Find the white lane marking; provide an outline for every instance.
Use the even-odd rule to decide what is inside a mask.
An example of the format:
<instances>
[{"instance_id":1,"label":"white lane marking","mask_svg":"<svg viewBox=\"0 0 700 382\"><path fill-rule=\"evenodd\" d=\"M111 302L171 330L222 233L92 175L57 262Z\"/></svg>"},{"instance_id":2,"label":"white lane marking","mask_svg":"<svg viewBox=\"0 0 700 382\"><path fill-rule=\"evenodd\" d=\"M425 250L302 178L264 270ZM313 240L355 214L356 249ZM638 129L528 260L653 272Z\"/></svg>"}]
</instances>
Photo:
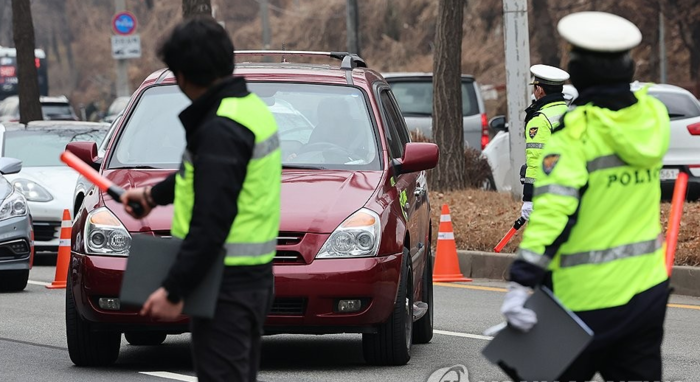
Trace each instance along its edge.
<instances>
[{"instance_id":1,"label":"white lane marking","mask_svg":"<svg viewBox=\"0 0 700 382\"><path fill-rule=\"evenodd\" d=\"M28 280L27 282L30 284L44 286L49 286L52 284L50 283L42 282L38 281Z\"/></svg>"},{"instance_id":2,"label":"white lane marking","mask_svg":"<svg viewBox=\"0 0 700 382\"><path fill-rule=\"evenodd\" d=\"M180 381L191 382L196 382L199 380L195 377L175 373L167 372L138 372L142 374L162 378Z\"/></svg>"},{"instance_id":3,"label":"white lane marking","mask_svg":"<svg viewBox=\"0 0 700 382\"><path fill-rule=\"evenodd\" d=\"M448 331L438 330L434 330L434 333L445 335L465 338L469 338L489 341L490 340L494 338L490 336L479 335L464 333Z\"/></svg>"}]
</instances>

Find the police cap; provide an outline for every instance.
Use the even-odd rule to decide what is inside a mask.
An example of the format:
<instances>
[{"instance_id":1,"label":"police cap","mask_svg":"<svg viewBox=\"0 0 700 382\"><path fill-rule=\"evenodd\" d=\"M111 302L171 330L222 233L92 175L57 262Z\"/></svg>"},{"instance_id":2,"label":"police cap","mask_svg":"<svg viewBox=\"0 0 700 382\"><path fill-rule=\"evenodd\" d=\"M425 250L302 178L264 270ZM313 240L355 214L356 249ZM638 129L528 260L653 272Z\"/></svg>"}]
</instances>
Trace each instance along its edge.
<instances>
[{"instance_id":1,"label":"police cap","mask_svg":"<svg viewBox=\"0 0 700 382\"><path fill-rule=\"evenodd\" d=\"M569 79L569 74L565 71L561 69L551 66L539 64L538 65L534 65L529 69L535 79L529 84L534 85L542 84L540 85L563 85L565 81Z\"/></svg>"},{"instance_id":2,"label":"police cap","mask_svg":"<svg viewBox=\"0 0 700 382\"><path fill-rule=\"evenodd\" d=\"M615 53L628 51L637 46L642 41L642 34L638 27L625 18L613 14L602 12L580 12L565 16L559 22L557 28L560 35L568 42L576 48L603 53Z\"/></svg>"}]
</instances>

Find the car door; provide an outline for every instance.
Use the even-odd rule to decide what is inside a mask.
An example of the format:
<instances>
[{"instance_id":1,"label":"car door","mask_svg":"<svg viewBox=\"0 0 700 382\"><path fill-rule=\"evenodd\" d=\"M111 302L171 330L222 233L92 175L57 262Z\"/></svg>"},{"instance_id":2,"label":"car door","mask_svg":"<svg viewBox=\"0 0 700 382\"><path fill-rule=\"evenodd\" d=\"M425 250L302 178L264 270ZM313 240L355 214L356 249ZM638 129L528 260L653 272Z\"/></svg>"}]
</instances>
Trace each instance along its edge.
<instances>
[{"instance_id":1,"label":"car door","mask_svg":"<svg viewBox=\"0 0 700 382\"><path fill-rule=\"evenodd\" d=\"M420 216L425 204L423 200L425 188L420 188L425 177L421 177L421 172L393 175L391 181L397 192L397 204L405 220L410 239L410 245L409 252L412 260L413 280L421 280L415 275L421 275L424 265L419 259L424 250L425 242L425 228L421 224L424 219ZM380 100L386 135L388 141L390 160L403 158L405 145L411 140L398 106L388 86L379 88Z\"/></svg>"}]
</instances>

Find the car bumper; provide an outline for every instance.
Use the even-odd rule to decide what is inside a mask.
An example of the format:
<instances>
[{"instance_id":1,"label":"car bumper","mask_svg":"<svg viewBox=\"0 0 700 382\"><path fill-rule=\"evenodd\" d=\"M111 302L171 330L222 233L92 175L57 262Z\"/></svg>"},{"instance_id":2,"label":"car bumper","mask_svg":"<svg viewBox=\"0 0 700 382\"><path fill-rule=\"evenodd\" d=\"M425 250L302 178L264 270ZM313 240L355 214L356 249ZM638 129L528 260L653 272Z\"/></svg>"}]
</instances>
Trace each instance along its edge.
<instances>
[{"instance_id":1,"label":"car bumper","mask_svg":"<svg viewBox=\"0 0 700 382\"><path fill-rule=\"evenodd\" d=\"M689 169L685 168L689 175L688 179L687 192L687 199L692 200L696 200L700 198L700 174L697 168L693 168ZM672 198L675 185L676 181L675 179L667 179L665 180L660 180L661 184L662 198L669 200Z\"/></svg>"},{"instance_id":2,"label":"car bumper","mask_svg":"<svg viewBox=\"0 0 700 382\"><path fill-rule=\"evenodd\" d=\"M31 255L30 238L31 227L28 216L7 219L0 221L0 271L9 270L27 270L31 268L33 260ZM27 250L18 250L18 244Z\"/></svg>"},{"instance_id":3,"label":"car bumper","mask_svg":"<svg viewBox=\"0 0 700 382\"><path fill-rule=\"evenodd\" d=\"M275 302L266 323L266 333L309 333L374 332L378 324L385 322L393 310L400 274L402 254L370 258L315 260L311 264L275 265ZM187 317L171 323L157 322L139 315L137 309L106 310L99 307L99 298L118 298L121 282L127 259L122 257L88 256L72 252L70 282L79 314L97 329L126 331L139 330L159 330L174 333L187 331ZM353 313L339 313L336 308L339 299L358 299L362 301L361 309Z\"/></svg>"},{"instance_id":4,"label":"car bumper","mask_svg":"<svg viewBox=\"0 0 700 382\"><path fill-rule=\"evenodd\" d=\"M57 252L60 239L60 231L63 212L66 206L56 200L48 202L28 202L33 221L33 225L35 234L35 247L37 252Z\"/></svg>"}]
</instances>

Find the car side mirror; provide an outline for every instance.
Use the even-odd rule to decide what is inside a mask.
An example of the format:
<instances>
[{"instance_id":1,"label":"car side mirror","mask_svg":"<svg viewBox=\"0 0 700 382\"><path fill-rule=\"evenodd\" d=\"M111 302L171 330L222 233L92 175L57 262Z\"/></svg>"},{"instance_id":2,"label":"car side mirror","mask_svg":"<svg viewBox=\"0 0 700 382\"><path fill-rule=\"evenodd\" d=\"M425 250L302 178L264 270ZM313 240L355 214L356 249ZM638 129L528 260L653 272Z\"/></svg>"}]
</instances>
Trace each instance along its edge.
<instances>
[{"instance_id":1,"label":"car side mirror","mask_svg":"<svg viewBox=\"0 0 700 382\"><path fill-rule=\"evenodd\" d=\"M492 130L496 132L501 131L507 132L508 128L506 122L505 116L501 115L492 118L489 122L489 126Z\"/></svg>"},{"instance_id":2,"label":"car side mirror","mask_svg":"<svg viewBox=\"0 0 700 382\"><path fill-rule=\"evenodd\" d=\"M439 158L439 149L437 145L433 143L411 142L406 144L403 156L403 158L399 160L394 160L394 166L399 174L415 172L432 169L437 165Z\"/></svg>"},{"instance_id":3,"label":"car side mirror","mask_svg":"<svg viewBox=\"0 0 700 382\"><path fill-rule=\"evenodd\" d=\"M67 144L66 150L72 153L96 170L99 170L100 162L98 157L97 144L94 142L72 142Z\"/></svg>"},{"instance_id":4,"label":"car side mirror","mask_svg":"<svg viewBox=\"0 0 700 382\"><path fill-rule=\"evenodd\" d=\"M0 160L0 174L4 175L15 174L21 171L22 167L22 161L18 159L6 157L2 157Z\"/></svg>"}]
</instances>

